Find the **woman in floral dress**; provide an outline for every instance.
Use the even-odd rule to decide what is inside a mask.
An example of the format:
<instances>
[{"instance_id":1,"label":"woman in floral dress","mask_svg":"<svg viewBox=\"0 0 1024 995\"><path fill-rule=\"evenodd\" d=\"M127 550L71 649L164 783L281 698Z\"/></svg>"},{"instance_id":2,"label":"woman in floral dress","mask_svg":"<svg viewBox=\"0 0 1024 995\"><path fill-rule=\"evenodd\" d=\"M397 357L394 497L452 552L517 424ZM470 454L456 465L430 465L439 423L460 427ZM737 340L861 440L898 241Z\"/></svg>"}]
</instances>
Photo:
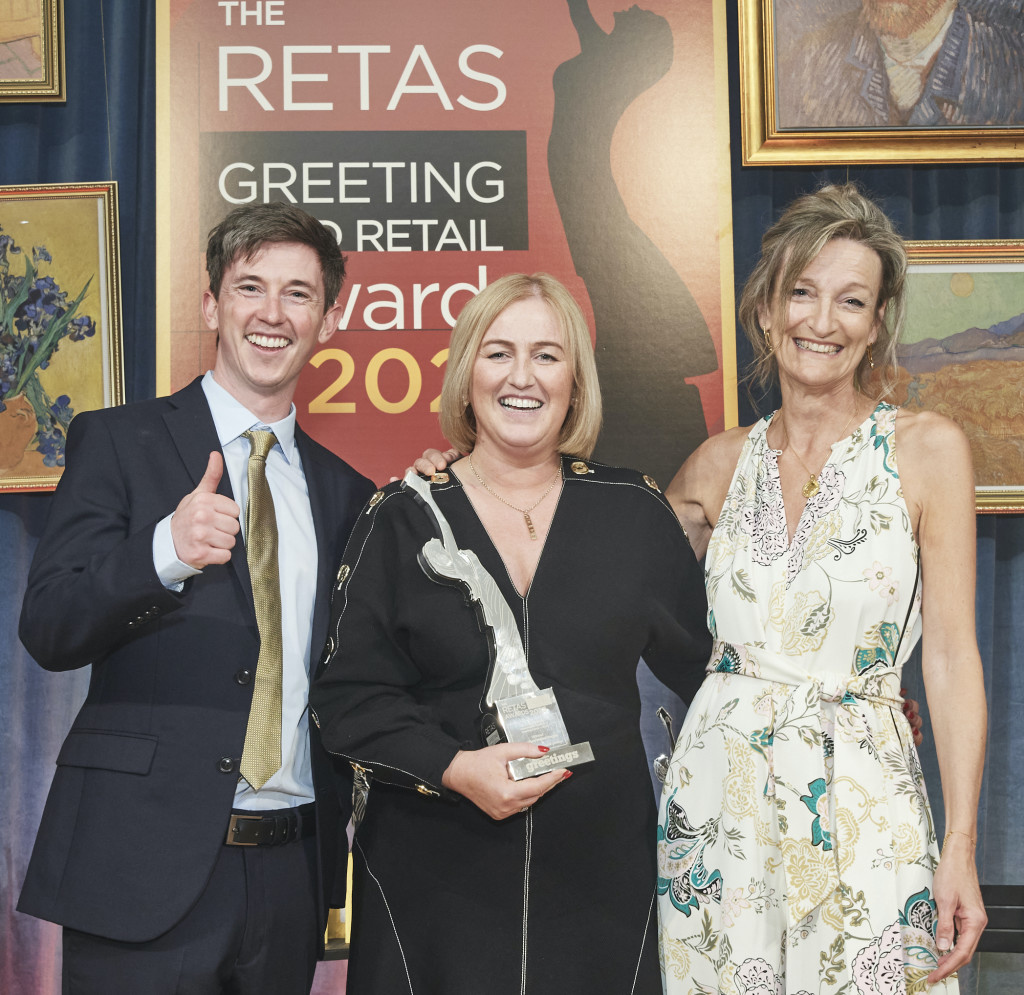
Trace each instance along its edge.
<instances>
[{"instance_id":1,"label":"woman in floral dress","mask_svg":"<svg viewBox=\"0 0 1024 995\"><path fill-rule=\"evenodd\" d=\"M779 381L783 405L751 429L733 429L702 444L680 471L667 492L698 556L705 553L713 655L677 742L661 805L658 847L662 961L666 993L861 995L958 991L955 971L969 960L986 921L973 857L986 724L982 671L974 631L974 492L968 441L955 423L935 413L902 411L870 398L863 388L877 363L883 381L894 365L904 303L905 249L885 215L853 186L829 187L795 201L764 237L761 259L744 292L739 315L757 352L760 375ZM922 636L923 666L944 791L947 832L939 847L910 728L901 712L900 669Z\"/></svg>"}]
</instances>

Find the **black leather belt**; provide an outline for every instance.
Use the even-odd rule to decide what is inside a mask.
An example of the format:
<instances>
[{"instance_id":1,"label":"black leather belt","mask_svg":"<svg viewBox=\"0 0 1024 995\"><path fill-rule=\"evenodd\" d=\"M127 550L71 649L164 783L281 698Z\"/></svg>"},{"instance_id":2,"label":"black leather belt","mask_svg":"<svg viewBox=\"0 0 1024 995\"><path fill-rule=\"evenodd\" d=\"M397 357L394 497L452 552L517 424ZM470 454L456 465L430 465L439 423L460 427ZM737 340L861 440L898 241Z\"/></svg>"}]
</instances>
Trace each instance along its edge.
<instances>
[{"instance_id":1,"label":"black leather belt","mask_svg":"<svg viewBox=\"0 0 1024 995\"><path fill-rule=\"evenodd\" d=\"M248 846L277 846L314 835L316 830L315 803L309 803L298 807L267 812L235 813L231 815L225 843L229 845Z\"/></svg>"}]
</instances>

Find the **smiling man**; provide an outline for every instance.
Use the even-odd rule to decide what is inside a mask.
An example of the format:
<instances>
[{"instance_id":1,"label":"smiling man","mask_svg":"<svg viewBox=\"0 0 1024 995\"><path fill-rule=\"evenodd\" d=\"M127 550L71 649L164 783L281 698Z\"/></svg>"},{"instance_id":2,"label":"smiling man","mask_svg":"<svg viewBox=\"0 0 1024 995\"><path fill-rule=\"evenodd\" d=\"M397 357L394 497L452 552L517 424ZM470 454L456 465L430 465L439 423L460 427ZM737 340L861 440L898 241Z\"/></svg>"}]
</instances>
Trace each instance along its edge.
<instances>
[{"instance_id":1,"label":"smiling man","mask_svg":"<svg viewBox=\"0 0 1024 995\"><path fill-rule=\"evenodd\" d=\"M344 261L332 236L317 220L289 204L238 207L209 235L203 317L219 337L215 368L173 396L77 416L69 430L66 465L31 570L21 618L20 637L41 666L52 671L92 666L89 694L63 746L18 909L64 925L64 992L78 995L244 992L251 995L309 992L347 815L330 763L307 719L308 677L324 643L331 583L352 523L374 485L307 436L296 423L292 400L301 369L336 329Z\"/></svg>"}]
</instances>

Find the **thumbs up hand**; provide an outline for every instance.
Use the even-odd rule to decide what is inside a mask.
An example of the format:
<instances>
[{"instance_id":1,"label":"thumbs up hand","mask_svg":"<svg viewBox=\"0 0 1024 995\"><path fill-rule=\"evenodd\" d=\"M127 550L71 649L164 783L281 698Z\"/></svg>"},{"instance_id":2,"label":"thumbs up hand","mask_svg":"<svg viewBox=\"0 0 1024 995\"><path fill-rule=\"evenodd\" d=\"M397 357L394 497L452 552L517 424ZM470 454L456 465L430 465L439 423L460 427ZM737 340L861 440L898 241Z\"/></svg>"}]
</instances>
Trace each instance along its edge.
<instances>
[{"instance_id":1,"label":"thumbs up hand","mask_svg":"<svg viewBox=\"0 0 1024 995\"><path fill-rule=\"evenodd\" d=\"M181 561L197 569L201 569L210 564L222 564L228 562L239 531L239 506L230 498L216 492L224 470L223 455L216 451L210 453L208 464L203 477L195 489L181 500L171 519L171 534L176 554Z\"/></svg>"}]
</instances>

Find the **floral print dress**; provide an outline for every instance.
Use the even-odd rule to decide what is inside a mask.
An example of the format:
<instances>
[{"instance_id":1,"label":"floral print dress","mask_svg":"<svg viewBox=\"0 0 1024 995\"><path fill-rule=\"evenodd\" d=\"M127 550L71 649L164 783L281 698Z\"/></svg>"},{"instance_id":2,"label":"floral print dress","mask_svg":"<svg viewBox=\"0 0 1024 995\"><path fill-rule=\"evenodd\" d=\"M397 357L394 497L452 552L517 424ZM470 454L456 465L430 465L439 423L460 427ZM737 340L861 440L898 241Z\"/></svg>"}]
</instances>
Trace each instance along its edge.
<instances>
[{"instance_id":1,"label":"floral print dress","mask_svg":"<svg viewBox=\"0 0 1024 995\"><path fill-rule=\"evenodd\" d=\"M674 752L662 799L657 836L662 967L667 995L722 992L728 995L892 995L958 992L955 980L929 987L924 979L937 965L932 877L939 856L921 769L900 699L901 667L921 634L918 552L900 487L895 444L896 409L883 403L848 437L836 443L819 477L820 491L809 499L790 544L778 468L778 454L765 441L770 416L755 425L746 441L705 559L710 630L715 642L704 683L692 702Z\"/></svg>"}]
</instances>

